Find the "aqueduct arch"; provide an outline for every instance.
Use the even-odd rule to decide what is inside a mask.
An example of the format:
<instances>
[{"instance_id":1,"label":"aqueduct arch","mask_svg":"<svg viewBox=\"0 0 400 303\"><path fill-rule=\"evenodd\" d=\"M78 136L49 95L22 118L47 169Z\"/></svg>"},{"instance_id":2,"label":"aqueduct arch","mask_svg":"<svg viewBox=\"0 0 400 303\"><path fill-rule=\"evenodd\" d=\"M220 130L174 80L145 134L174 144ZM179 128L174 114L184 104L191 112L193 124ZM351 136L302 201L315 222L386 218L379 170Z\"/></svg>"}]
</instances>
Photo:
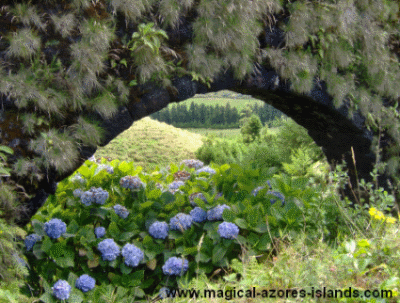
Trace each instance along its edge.
<instances>
[{"instance_id":1,"label":"aqueduct arch","mask_svg":"<svg viewBox=\"0 0 400 303\"><path fill-rule=\"evenodd\" d=\"M348 118L349 106L345 104L337 110L333 104L333 98L328 94L325 83L315 79L313 88L308 95L295 93L291 88L290 82L280 78L278 71L266 64L257 66L251 75L243 81L235 79L233 70L229 69L215 76L209 88L189 76L177 77L171 80L176 90L171 90L157 86L150 82L140 85L130 92L128 104L119 106L117 114L106 120L94 111L85 112L86 116L98 120L105 131L105 135L99 146L104 146L138 120L162 109L172 102L180 102L199 94L227 89L248 95L268 103L281 111L307 129L309 134L322 149L330 163L340 163L342 159L346 161L352 187L356 189L356 170L360 179L371 180L370 173L376 158L371 149L374 133L368 130L365 124L365 118L358 111ZM30 207L25 216L16 223L22 226L29 222L31 218L44 203L49 195L55 193L57 183L70 175L78 168L95 152L96 148L82 145L79 150L79 159L71 169L60 174L51 168L43 172L46 176L36 185L23 184L28 194L33 194L34 198L22 201ZM12 96L0 93L1 108L0 125L0 144L10 146L14 151L14 156L8 157L8 164L13 164L19 158L27 155L29 140L21 134L21 122L18 118L19 111ZM167 28L170 46L178 47L193 41L193 29L191 23L196 17L197 11L186 14L189 17L181 17L180 28ZM59 45L44 45L54 29L49 28L49 33L41 31L43 50L48 62L60 50L63 63L72 55L64 51L83 36L78 31ZM271 47L278 48L284 44L283 33L278 24L272 27L266 26L262 34L257 37L261 48ZM119 38L124 34L132 35L137 29L137 24L126 23L124 17L119 13L116 33ZM86 13L95 14L101 18L102 14L110 14L110 7L89 4ZM0 34L4 35L10 30L11 18L4 14L0 17ZM386 161L389 157L385 147L391 144L390 137L384 133L380 144L384 148L381 161ZM9 63L10 59L6 55L8 45L0 40L0 63ZM384 175L379 178L380 185L387 189L388 176ZM344 193L354 202L354 196L348 187ZM352 161L351 148L353 148L357 162L355 168ZM288 11L280 17L281 22L288 22ZM130 79L131 74L126 71L121 73L120 77ZM18 184L20 178L14 175L10 178ZM22 23L17 27L13 25L14 30L25 27ZM62 5L56 9L62 11ZM46 22L51 23L49 17ZM151 15L148 20L155 16Z\"/></svg>"},{"instance_id":2,"label":"aqueduct arch","mask_svg":"<svg viewBox=\"0 0 400 303\"><path fill-rule=\"evenodd\" d=\"M311 96L299 95L291 92L289 83L279 80L278 74L272 70L261 68L258 74L251 77L246 81L242 83L234 79L232 72L228 71L214 81L209 89L204 85L192 80L188 76L173 80L174 85L177 89L177 93L174 97L165 89L157 87L152 84L148 84L141 89L147 92L140 96L140 102L131 103L126 107L121 107L113 119L103 120L95 114L106 131L105 139L100 146L105 146L114 138L127 129L136 121L142 118L162 109L172 102L180 102L190 98L199 93L214 92L225 89L249 95L266 102L278 109L307 129L309 134L322 149L329 163L340 163L342 159L346 161L350 179L352 183L352 188L356 188L355 174L350 147L353 147L356 159L358 177L367 181L371 180L370 172L376 159L370 148L372 141L373 133L367 129L363 123L365 118L358 114L352 116L355 118L349 119L347 115L348 108L344 107L337 109L332 105L332 99L326 91L325 83L315 83L315 89L311 92ZM49 172L49 182L46 177L35 197L28 202L32 213L18 224L22 225L28 223L30 218L45 202L49 194L54 194L56 189L56 183L72 174L74 170L57 177L55 170ZM76 169L95 152L94 148L83 147L81 151L81 162L77 165ZM3 105L6 110L3 115L7 120L7 113L14 106L3 97ZM388 177L384 175L380 179L380 186L387 188L386 181ZM344 193L354 202L354 196L348 187Z\"/></svg>"}]
</instances>

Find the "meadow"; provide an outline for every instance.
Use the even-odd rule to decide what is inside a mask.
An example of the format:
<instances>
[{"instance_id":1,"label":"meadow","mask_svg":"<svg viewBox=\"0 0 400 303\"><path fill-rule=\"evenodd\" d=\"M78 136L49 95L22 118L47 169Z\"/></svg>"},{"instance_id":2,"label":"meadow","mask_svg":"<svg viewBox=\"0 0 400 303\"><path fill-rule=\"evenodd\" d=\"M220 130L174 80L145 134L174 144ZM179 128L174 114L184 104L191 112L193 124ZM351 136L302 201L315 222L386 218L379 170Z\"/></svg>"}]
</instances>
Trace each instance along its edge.
<instances>
[{"instance_id":1,"label":"meadow","mask_svg":"<svg viewBox=\"0 0 400 303\"><path fill-rule=\"evenodd\" d=\"M21 280L25 285L21 296L17 296L18 288L15 283L10 285L0 284L0 302L39 302L39 297L45 302L60 302L51 295L51 287L60 276L72 283L78 277L68 271L81 272L83 268L95 274L98 288L85 294L73 289L72 296L65 302L153 302L160 299L160 285L181 291L180 297L163 299L168 302L300 302L399 302L398 290L400 285L399 218L393 218L383 213L394 200L390 194L369 184L359 183L373 195L372 204L364 207L348 208L349 201L340 199L338 191L347 178L340 165L335 171L330 171L321 151L308 136L305 130L290 119L282 119L280 126L272 129L264 127L258 140L250 144L243 144L240 131L181 130L145 117L104 147L98 149L94 155L103 166L89 160L71 177L61 182L57 191L27 227L24 235L41 232L45 240L40 244L35 244L30 252L23 248L25 261L38 271ZM149 226L146 217L166 221L179 213L190 213L192 201L208 212L221 203L227 205L232 209L223 211L223 220L240 226L240 234L234 239L226 239L216 232L219 222L212 221L196 224L182 233L178 230L170 233L168 240L152 239L144 226ZM91 248L101 240L94 238L93 227L108 223L108 235L121 242L128 239L144 251L146 263L136 272L124 264L99 260L96 250ZM163 275L161 269L162 260L178 253L191 261L187 274L176 277ZM102 189L98 193L101 197L107 190L107 204L90 211L80 201L76 190L87 191L94 187ZM65 239L50 240L43 231L43 223L56 216L69 224ZM120 179L124 175L136 176L146 184L146 189L130 184L135 190L131 193ZM196 158L209 166L214 173L196 171L180 161ZM70 258L56 250L61 247L67 250L68 246L79 247L79 257ZM131 214L126 222L111 205L123 204ZM284 196L284 203L272 203L269 187ZM172 190L170 185L178 180L183 175L184 184ZM153 286L142 284L152 279ZM259 186L264 186L262 190L253 191ZM124 275L131 278L125 282ZM107 269L108 275L101 276ZM203 195L194 197L200 191Z\"/></svg>"}]
</instances>

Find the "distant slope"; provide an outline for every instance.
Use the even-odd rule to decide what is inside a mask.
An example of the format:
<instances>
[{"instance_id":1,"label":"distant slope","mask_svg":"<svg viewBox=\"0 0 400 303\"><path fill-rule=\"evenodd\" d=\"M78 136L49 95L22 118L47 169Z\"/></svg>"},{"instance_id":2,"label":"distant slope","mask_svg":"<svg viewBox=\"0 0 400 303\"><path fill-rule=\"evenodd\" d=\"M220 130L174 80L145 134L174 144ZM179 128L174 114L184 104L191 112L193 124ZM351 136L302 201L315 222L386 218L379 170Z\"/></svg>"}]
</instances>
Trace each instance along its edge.
<instances>
[{"instance_id":1,"label":"distant slope","mask_svg":"<svg viewBox=\"0 0 400 303\"><path fill-rule=\"evenodd\" d=\"M165 123L156 121L148 117L135 122L130 128L122 133L105 147L99 147L95 154L95 158L108 157L123 161L132 162L143 167L145 171L149 171L155 168L156 165L163 167L173 162L178 164L181 160L195 158L194 152L203 144L201 140L204 136L189 132L185 130L176 128Z\"/></svg>"}]
</instances>

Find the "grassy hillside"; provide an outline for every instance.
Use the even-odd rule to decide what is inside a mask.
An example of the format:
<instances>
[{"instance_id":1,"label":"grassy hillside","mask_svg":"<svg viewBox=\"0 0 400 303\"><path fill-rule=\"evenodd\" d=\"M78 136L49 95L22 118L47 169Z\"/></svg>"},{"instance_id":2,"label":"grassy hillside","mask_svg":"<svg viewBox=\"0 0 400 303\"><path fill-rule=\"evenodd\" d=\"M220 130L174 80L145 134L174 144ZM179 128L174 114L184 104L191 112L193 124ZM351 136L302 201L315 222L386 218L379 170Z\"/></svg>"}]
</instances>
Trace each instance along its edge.
<instances>
[{"instance_id":1,"label":"grassy hillside","mask_svg":"<svg viewBox=\"0 0 400 303\"><path fill-rule=\"evenodd\" d=\"M165 123L156 121L148 117L135 122L130 128L122 133L105 147L100 147L95 154L96 159L102 157L121 160L134 163L135 166L139 165L143 167L145 171L153 170L157 165L163 167L172 163L178 163L182 160L195 158L194 153L203 143L201 139L204 136L181 129L176 128Z\"/></svg>"},{"instance_id":2,"label":"grassy hillside","mask_svg":"<svg viewBox=\"0 0 400 303\"><path fill-rule=\"evenodd\" d=\"M186 105L188 109L193 101L197 105L203 104L208 105L215 106L218 104L224 106L229 102L232 107L236 107L239 113L246 105L246 103L251 103L249 104L257 103L263 106L264 102L256 99L251 98L243 97L236 93L227 90L223 90L216 93L202 94L198 94L194 97L186 100L180 103ZM175 106L175 103L173 103L168 106ZM229 97L225 97L223 96L229 94Z\"/></svg>"}]
</instances>

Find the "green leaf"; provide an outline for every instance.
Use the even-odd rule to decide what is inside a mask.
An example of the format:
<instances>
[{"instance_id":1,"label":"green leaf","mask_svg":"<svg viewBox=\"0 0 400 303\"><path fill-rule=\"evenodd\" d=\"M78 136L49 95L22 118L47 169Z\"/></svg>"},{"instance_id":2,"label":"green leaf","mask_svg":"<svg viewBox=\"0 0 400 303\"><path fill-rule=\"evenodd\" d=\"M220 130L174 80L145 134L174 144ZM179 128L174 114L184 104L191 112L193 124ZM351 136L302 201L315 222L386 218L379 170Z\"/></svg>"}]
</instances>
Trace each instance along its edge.
<instances>
[{"instance_id":1,"label":"green leaf","mask_svg":"<svg viewBox=\"0 0 400 303\"><path fill-rule=\"evenodd\" d=\"M116 222L111 222L108 228L108 231L112 237L113 238L117 238L119 237L121 232L119 228L118 227Z\"/></svg>"},{"instance_id":2,"label":"green leaf","mask_svg":"<svg viewBox=\"0 0 400 303\"><path fill-rule=\"evenodd\" d=\"M50 250L53 245L52 240L51 242L50 238L46 237L45 238L42 243L41 248L42 251L47 252Z\"/></svg>"},{"instance_id":3,"label":"green leaf","mask_svg":"<svg viewBox=\"0 0 400 303\"><path fill-rule=\"evenodd\" d=\"M132 165L127 163L128 162L123 161L123 162L119 164L118 168L124 175L128 175L132 169Z\"/></svg>"},{"instance_id":4,"label":"green leaf","mask_svg":"<svg viewBox=\"0 0 400 303\"><path fill-rule=\"evenodd\" d=\"M64 255L65 245L65 241L61 241L63 242L58 242L52 245L50 249L48 250L48 254L52 257L56 259ZM42 248L44 251L43 247Z\"/></svg>"},{"instance_id":5,"label":"green leaf","mask_svg":"<svg viewBox=\"0 0 400 303\"><path fill-rule=\"evenodd\" d=\"M230 209L226 209L223 211L222 218L225 220L223 221L232 222L235 220L236 216L234 212Z\"/></svg>"},{"instance_id":6,"label":"green leaf","mask_svg":"<svg viewBox=\"0 0 400 303\"><path fill-rule=\"evenodd\" d=\"M67 233L75 234L79 229L80 226L79 225L76 221L76 220L73 219L68 225L67 229Z\"/></svg>"},{"instance_id":7,"label":"green leaf","mask_svg":"<svg viewBox=\"0 0 400 303\"><path fill-rule=\"evenodd\" d=\"M119 241L127 242L136 234L133 232L125 232L121 234L119 238Z\"/></svg>"},{"instance_id":8,"label":"green leaf","mask_svg":"<svg viewBox=\"0 0 400 303\"><path fill-rule=\"evenodd\" d=\"M212 252L212 263L214 264L222 260L226 253L226 249L224 247L217 244L214 248Z\"/></svg>"},{"instance_id":9,"label":"green leaf","mask_svg":"<svg viewBox=\"0 0 400 303\"><path fill-rule=\"evenodd\" d=\"M14 153L13 149L10 148L10 147L2 145L0 145L0 151L2 151L9 154L13 154Z\"/></svg>"},{"instance_id":10,"label":"green leaf","mask_svg":"<svg viewBox=\"0 0 400 303\"><path fill-rule=\"evenodd\" d=\"M155 203L152 201L148 201L140 204L140 209L142 210L150 207Z\"/></svg>"},{"instance_id":11,"label":"green leaf","mask_svg":"<svg viewBox=\"0 0 400 303\"><path fill-rule=\"evenodd\" d=\"M134 295L137 297L142 298L145 296L145 292L141 289L142 288L136 287L134 291Z\"/></svg>"},{"instance_id":12,"label":"green leaf","mask_svg":"<svg viewBox=\"0 0 400 303\"><path fill-rule=\"evenodd\" d=\"M119 61L119 63L125 66L126 67L127 67L127 63L126 59L123 59Z\"/></svg>"},{"instance_id":13,"label":"green leaf","mask_svg":"<svg viewBox=\"0 0 400 303\"><path fill-rule=\"evenodd\" d=\"M245 220L241 218L236 218L234 221L234 222L239 228L243 229L247 229L247 224L246 220Z\"/></svg>"},{"instance_id":14,"label":"green leaf","mask_svg":"<svg viewBox=\"0 0 400 303\"><path fill-rule=\"evenodd\" d=\"M125 264L123 261L120 266L121 273L124 275L127 275L131 273L133 269L132 267L125 265Z\"/></svg>"},{"instance_id":15,"label":"green leaf","mask_svg":"<svg viewBox=\"0 0 400 303\"><path fill-rule=\"evenodd\" d=\"M68 303L80 303L84 301L84 297L82 293L77 289L76 288L72 288L69 299L68 298Z\"/></svg>"}]
</instances>

